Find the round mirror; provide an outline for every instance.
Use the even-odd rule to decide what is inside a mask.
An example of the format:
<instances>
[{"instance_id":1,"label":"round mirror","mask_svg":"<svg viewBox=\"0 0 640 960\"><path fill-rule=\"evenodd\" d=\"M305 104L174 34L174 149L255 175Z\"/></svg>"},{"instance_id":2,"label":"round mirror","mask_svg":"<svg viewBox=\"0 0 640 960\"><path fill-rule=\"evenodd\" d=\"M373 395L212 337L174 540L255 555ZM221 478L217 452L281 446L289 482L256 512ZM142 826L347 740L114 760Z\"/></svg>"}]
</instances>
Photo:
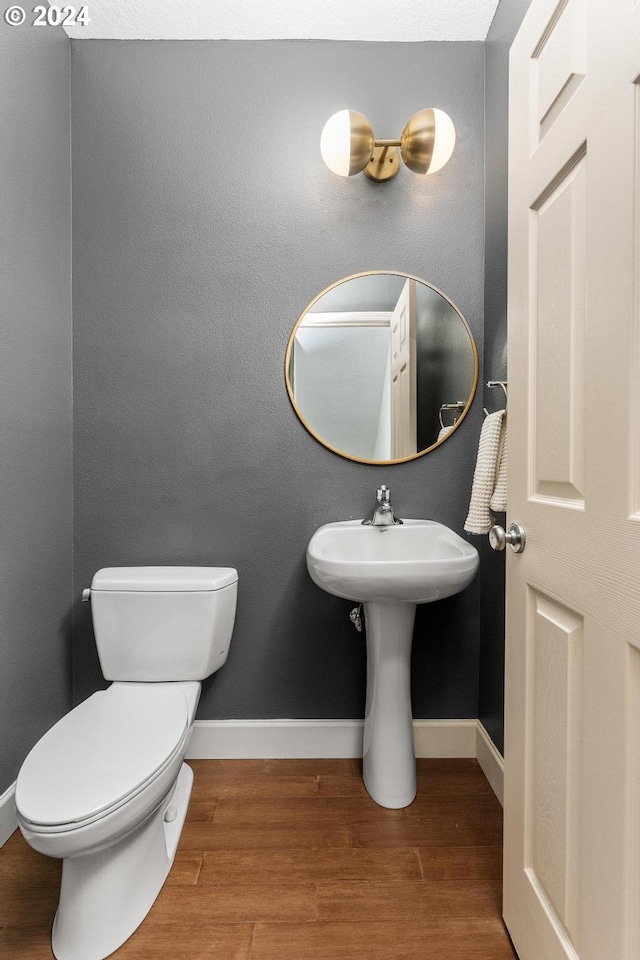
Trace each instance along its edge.
<instances>
[{"instance_id":1,"label":"round mirror","mask_svg":"<svg viewBox=\"0 0 640 960\"><path fill-rule=\"evenodd\" d=\"M478 357L476 344L467 322L454 304L433 285L408 275L390 271L361 273L338 281L316 296L299 318L289 338L285 360L286 387L294 409L307 431L333 452L356 461L377 464L402 462L425 454L445 440L460 425L472 402L478 380Z\"/></svg>"}]
</instances>

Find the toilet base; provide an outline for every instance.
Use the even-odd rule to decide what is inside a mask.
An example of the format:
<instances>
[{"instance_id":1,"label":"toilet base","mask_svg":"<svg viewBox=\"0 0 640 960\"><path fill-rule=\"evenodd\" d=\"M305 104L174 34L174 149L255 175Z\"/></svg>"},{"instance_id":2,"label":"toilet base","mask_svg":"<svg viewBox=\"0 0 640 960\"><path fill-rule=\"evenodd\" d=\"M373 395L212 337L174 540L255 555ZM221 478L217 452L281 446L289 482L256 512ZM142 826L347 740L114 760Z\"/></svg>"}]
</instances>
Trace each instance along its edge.
<instances>
[{"instance_id":1,"label":"toilet base","mask_svg":"<svg viewBox=\"0 0 640 960\"><path fill-rule=\"evenodd\" d=\"M155 812L137 828L121 840L97 852L64 860L59 903L52 930L52 949L57 960L102 960L116 950L131 936L147 915L159 893L173 862L186 815L193 781L193 771L183 762L173 792L167 795ZM164 818L167 808L176 808L176 818L167 823Z\"/></svg>"}]
</instances>

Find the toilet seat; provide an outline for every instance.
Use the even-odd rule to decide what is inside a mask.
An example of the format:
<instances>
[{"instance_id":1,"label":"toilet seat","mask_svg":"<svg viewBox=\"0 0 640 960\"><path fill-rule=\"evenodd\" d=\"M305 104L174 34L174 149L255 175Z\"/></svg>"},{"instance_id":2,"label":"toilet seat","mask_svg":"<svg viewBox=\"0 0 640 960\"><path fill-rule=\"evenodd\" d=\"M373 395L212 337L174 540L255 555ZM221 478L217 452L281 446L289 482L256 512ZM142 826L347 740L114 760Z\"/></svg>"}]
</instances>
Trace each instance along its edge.
<instances>
[{"instance_id":1,"label":"toilet seat","mask_svg":"<svg viewBox=\"0 0 640 960\"><path fill-rule=\"evenodd\" d=\"M20 820L34 829L46 833L77 829L105 817L140 793L168 767L183 750L190 726L189 707L183 690L168 684L134 684L118 683L91 696L59 721L33 748L20 770L16 787L16 805Z\"/></svg>"}]
</instances>

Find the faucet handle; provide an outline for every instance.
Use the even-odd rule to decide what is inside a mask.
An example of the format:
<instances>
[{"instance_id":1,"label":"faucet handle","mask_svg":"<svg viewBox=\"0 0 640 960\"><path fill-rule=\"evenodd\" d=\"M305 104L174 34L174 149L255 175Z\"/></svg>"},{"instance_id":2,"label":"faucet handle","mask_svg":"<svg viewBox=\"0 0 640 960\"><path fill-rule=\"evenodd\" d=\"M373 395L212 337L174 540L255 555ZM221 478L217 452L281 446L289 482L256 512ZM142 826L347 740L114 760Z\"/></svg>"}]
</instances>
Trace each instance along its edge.
<instances>
[{"instance_id":1,"label":"faucet handle","mask_svg":"<svg viewBox=\"0 0 640 960\"><path fill-rule=\"evenodd\" d=\"M383 484L376 492L376 499L379 504L390 503L390 489Z\"/></svg>"}]
</instances>

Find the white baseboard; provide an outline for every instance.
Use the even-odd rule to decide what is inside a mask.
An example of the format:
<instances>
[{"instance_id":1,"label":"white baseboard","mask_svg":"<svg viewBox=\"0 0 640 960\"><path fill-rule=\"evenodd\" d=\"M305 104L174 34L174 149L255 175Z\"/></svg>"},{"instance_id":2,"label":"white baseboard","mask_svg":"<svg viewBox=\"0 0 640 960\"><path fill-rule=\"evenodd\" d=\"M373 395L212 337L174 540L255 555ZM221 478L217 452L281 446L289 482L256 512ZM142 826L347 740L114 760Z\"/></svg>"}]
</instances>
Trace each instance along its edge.
<instances>
[{"instance_id":1,"label":"white baseboard","mask_svg":"<svg viewBox=\"0 0 640 960\"><path fill-rule=\"evenodd\" d=\"M504 760L482 724L478 719L476 729L476 757L481 768L500 803L504 807Z\"/></svg>"},{"instance_id":2,"label":"white baseboard","mask_svg":"<svg viewBox=\"0 0 640 960\"><path fill-rule=\"evenodd\" d=\"M274 720L242 720L196 721L187 753L188 759L318 758L362 757L363 720L298 720L278 719ZM416 757L476 757L476 719L442 721L414 720L414 741Z\"/></svg>"},{"instance_id":3,"label":"white baseboard","mask_svg":"<svg viewBox=\"0 0 640 960\"><path fill-rule=\"evenodd\" d=\"M15 781L0 797L0 847L6 842L18 826L15 808Z\"/></svg>"},{"instance_id":4,"label":"white baseboard","mask_svg":"<svg viewBox=\"0 0 640 960\"><path fill-rule=\"evenodd\" d=\"M273 720L196 720L186 756L190 759L328 758L357 757L362 755L363 721L351 720L298 720L277 719Z\"/></svg>"},{"instance_id":5,"label":"white baseboard","mask_svg":"<svg viewBox=\"0 0 640 960\"><path fill-rule=\"evenodd\" d=\"M414 720L414 745L416 758L476 758L476 719L469 720L448 720L444 721L422 720Z\"/></svg>"}]
</instances>

